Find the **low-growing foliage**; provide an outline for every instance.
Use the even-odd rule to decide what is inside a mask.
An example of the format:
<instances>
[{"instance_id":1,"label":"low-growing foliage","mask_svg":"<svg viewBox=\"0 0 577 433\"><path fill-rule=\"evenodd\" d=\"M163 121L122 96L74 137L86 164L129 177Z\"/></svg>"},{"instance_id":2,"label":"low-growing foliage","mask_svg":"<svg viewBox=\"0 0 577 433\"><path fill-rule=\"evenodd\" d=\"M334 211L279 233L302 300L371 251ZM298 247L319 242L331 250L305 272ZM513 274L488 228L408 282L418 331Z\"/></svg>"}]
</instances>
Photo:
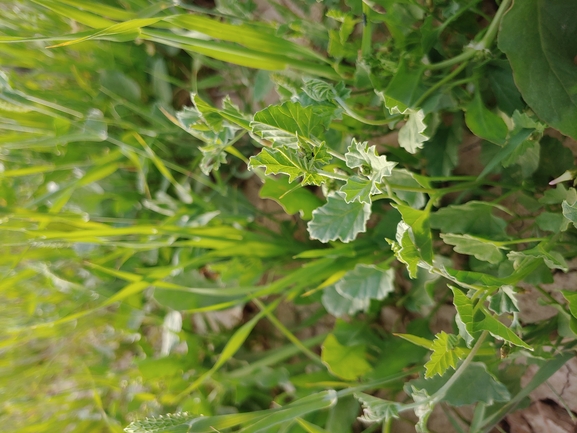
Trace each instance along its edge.
<instances>
[{"instance_id":1,"label":"low-growing foliage","mask_svg":"<svg viewBox=\"0 0 577 433\"><path fill-rule=\"evenodd\" d=\"M574 156L577 133L577 4L566 0L483 1L413 0L247 1L57 0L16 0L0 6L0 213L0 256L2 316L0 419L8 431L29 432L332 432L389 431L410 412L415 414L417 432L425 432L432 412L442 406L457 432L488 433L573 357L577 338L577 294L570 288L552 294L542 287L573 268L577 250L577 199ZM520 302L531 290L558 313L540 322L525 316ZM437 327L434 320L450 304L454 315L451 326ZM537 373L521 388L520 380L528 364L538 365ZM261 198L279 203L278 212L254 196L257 187ZM457 407L474 405L470 418L463 417Z\"/></svg>"}]
</instances>

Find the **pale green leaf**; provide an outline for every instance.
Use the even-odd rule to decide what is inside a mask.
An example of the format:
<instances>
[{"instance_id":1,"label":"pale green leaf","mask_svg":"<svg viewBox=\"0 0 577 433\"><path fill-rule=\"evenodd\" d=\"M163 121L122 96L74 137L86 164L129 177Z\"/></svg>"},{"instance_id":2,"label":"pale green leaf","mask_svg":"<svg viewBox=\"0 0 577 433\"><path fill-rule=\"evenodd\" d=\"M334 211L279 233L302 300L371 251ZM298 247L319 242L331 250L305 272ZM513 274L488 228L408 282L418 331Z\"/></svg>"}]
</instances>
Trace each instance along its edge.
<instances>
[{"instance_id":1,"label":"pale green leaf","mask_svg":"<svg viewBox=\"0 0 577 433\"><path fill-rule=\"evenodd\" d=\"M517 267L522 260L527 258L532 259L542 259L549 268L554 269L559 269L567 272L569 268L567 263L562 254L556 251L547 251L543 245L543 243L541 243L533 248L521 251L512 251L507 254L509 260L513 261L516 267Z\"/></svg>"},{"instance_id":2,"label":"pale green leaf","mask_svg":"<svg viewBox=\"0 0 577 433\"><path fill-rule=\"evenodd\" d=\"M505 285L500 287L498 291L489 297L489 308L498 315L506 313L516 313L520 311L518 303L514 289L514 287L510 285Z\"/></svg>"},{"instance_id":3,"label":"pale green leaf","mask_svg":"<svg viewBox=\"0 0 577 433\"><path fill-rule=\"evenodd\" d=\"M393 169L397 163L388 161L386 156L377 154L375 145L369 147L367 142L357 142L354 138L349 146L348 150L345 154L346 165L351 169L360 168L360 174L368 178L375 183L380 183L384 177L391 175Z\"/></svg>"},{"instance_id":4,"label":"pale green leaf","mask_svg":"<svg viewBox=\"0 0 577 433\"><path fill-rule=\"evenodd\" d=\"M426 371L425 378L429 378L437 375L443 375L447 369L451 368L455 369L458 361L466 356L466 352L457 346L458 337L451 334L447 334L443 331L440 333L435 335L435 339L432 346L433 353L431 355L430 359L425 365Z\"/></svg>"},{"instance_id":5,"label":"pale green leaf","mask_svg":"<svg viewBox=\"0 0 577 433\"><path fill-rule=\"evenodd\" d=\"M249 163L249 168L257 167L261 166L265 167L265 174L285 174L289 176L289 184L299 177L303 177L302 184L322 184L323 178L315 174L315 171L309 171L308 163L305 158L298 154L299 152L287 147L281 147L276 149L263 148L259 154L250 158Z\"/></svg>"},{"instance_id":6,"label":"pale green leaf","mask_svg":"<svg viewBox=\"0 0 577 433\"><path fill-rule=\"evenodd\" d=\"M480 260L495 264L500 263L504 258L502 251L507 248L489 240L477 237L466 234L462 235L454 234L440 234L444 242L451 245L454 245L454 250L459 253L473 256Z\"/></svg>"},{"instance_id":7,"label":"pale green leaf","mask_svg":"<svg viewBox=\"0 0 577 433\"><path fill-rule=\"evenodd\" d=\"M371 422L369 423L387 421L393 418L399 418L399 413L400 403L389 401L363 393L355 393L354 397L362 403L363 410L363 414L359 419L364 422Z\"/></svg>"},{"instance_id":8,"label":"pale green leaf","mask_svg":"<svg viewBox=\"0 0 577 433\"><path fill-rule=\"evenodd\" d=\"M432 242L429 219L429 214L428 210L423 211L415 209L404 205L396 204L394 206L401 214L403 220L409 228L409 233L422 259L431 265L433 259ZM402 244L399 240L397 235L397 243Z\"/></svg>"},{"instance_id":9,"label":"pale green leaf","mask_svg":"<svg viewBox=\"0 0 577 433\"><path fill-rule=\"evenodd\" d=\"M419 389L412 387L410 394L414 401L419 404L414 410L416 415L419 420L415 427L417 432L418 433L428 433L429 431L427 427L428 418L429 418L434 408L435 404L431 399L429 394L423 389Z\"/></svg>"},{"instance_id":10,"label":"pale green leaf","mask_svg":"<svg viewBox=\"0 0 577 433\"><path fill-rule=\"evenodd\" d=\"M366 232L366 225L371 213L370 204L355 202L347 203L343 193L339 192L332 192L327 198L327 203L314 211L312 220L307 225L308 231L311 237L325 243L339 239L343 242L347 243L355 239L358 233Z\"/></svg>"},{"instance_id":11,"label":"pale green leaf","mask_svg":"<svg viewBox=\"0 0 577 433\"><path fill-rule=\"evenodd\" d=\"M334 285L338 293L347 298L354 300L374 299L381 300L394 291L394 269L383 270L373 265L358 264L352 271L347 272L343 278Z\"/></svg>"},{"instance_id":12,"label":"pale green leaf","mask_svg":"<svg viewBox=\"0 0 577 433\"><path fill-rule=\"evenodd\" d=\"M571 204L566 201L562 201L563 216L567 219L574 224L573 225L577 228L577 202Z\"/></svg>"},{"instance_id":13,"label":"pale green leaf","mask_svg":"<svg viewBox=\"0 0 577 433\"><path fill-rule=\"evenodd\" d=\"M345 184L339 190L344 193L346 202L349 203L356 201L363 203L372 204L371 195L377 194L380 192L378 188L371 180L360 176L355 175L348 178Z\"/></svg>"},{"instance_id":14,"label":"pale green leaf","mask_svg":"<svg viewBox=\"0 0 577 433\"><path fill-rule=\"evenodd\" d=\"M345 346L341 345L333 334L329 334L326 338L322 346L322 351L321 356L322 360L329 369L331 373L345 380L354 380L370 371L372 368L366 359L366 348L364 344L359 344L352 346Z\"/></svg>"},{"instance_id":15,"label":"pale green leaf","mask_svg":"<svg viewBox=\"0 0 577 433\"><path fill-rule=\"evenodd\" d=\"M363 299L352 299L342 296L336 289L334 285L330 285L323 290L321 301L326 310L333 316L338 317L351 316L360 311L367 311L370 306L370 299L367 298Z\"/></svg>"},{"instance_id":16,"label":"pale green leaf","mask_svg":"<svg viewBox=\"0 0 577 433\"><path fill-rule=\"evenodd\" d=\"M405 264L409 273L409 277L413 279L417 277L417 269L422 259L419 251L416 247L410 233L410 228L403 220L397 225L396 242L389 239L385 239L391 246L392 251L394 252L395 256L400 262Z\"/></svg>"},{"instance_id":17,"label":"pale green leaf","mask_svg":"<svg viewBox=\"0 0 577 433\"><path fill-rule=\"evenodd\" d=\"M398 138L399 145L410 153L414 154L419 149L423 148L423 143L427 141L429 137L423 133L427 129L427 125L424 122L425 115L422 109L417 111L408 109L409 116L408 119L399 131Z\"/></svg>"}]
</instances>

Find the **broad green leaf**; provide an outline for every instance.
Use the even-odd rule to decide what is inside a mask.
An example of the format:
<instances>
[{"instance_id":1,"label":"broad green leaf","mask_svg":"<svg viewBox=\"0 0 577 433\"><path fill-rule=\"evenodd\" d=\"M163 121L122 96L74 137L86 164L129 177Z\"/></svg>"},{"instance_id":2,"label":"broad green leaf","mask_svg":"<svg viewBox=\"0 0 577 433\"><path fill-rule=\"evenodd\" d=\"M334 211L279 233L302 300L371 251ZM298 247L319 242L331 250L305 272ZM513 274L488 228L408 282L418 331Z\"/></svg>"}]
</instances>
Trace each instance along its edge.
<instances>
[{"instance_id":1,"label":"broad green leaf","mask_svg":"<svg viewBox=\"0 0 577 433\"><path fill-rule=\"evenodd\" d=\"M516 1L503 18L498 40L500 49L507 55L512 67L516 83L527 103L540 118L565 134L577 139L577 72L574 61L577 52L573 41L577 38L577 4L563 0L527 0L522 2Z\"/></svg>"},{"instance_id":2,"label":"broad green leaf","mask_svg":"<svg viewBox=\"0 0 577 433\"><path fill-rule=\"evenodd\" d=\"M506 143L508 133L508 129L504 121L496 114L485 107L479 91L476 91L473 100L466 106L465 121L470 130L477 136L481 138L502 146Z\"/></svg>"},{"instance_id":3,"label":"broad green leaf","mask_svg":"<svg viewBox=\"0 0 577 433\"><path fill-rule=\"evenodd\" d=\"M475 330L478 331L485 330L489 332L495 338L503 340L515 345L532 351L533 348L521 340L514 332L501 322L490 315L486 314L484 319L480 322L475 322Z\"/></svg>"},{"instance_id":4,"label":"broad green leaf","mask_svg":"<svg viewBox=\"0 0 577 433\"><path fill-rule=\"evenodd\" d=\"M539 214L535 220L536 223L539 229L556 233L562 232L567 230L569 226L570 222L562 213L544 212Z\"/></svg>"},{"instance_id":5,"label":"broad green leaf","mask_svg":"<svg viewBox=\"0 0 577 433\"><path fill-rule=\"evenodd\" d=\"M511 137L505 146L496 153L493 157L485 166L485 167L478 177L480 179L488 174L500 164L502 164L509 156L513 154L521 148L522 148L526 140L530 137L534 130L532 129L525 128L521 129ZM533 146L532 142L527 144L529 147ZM534 163L530 164L534 166Z\"/></svg>"},{"instance_id":6,"label":"broad green leaf","mask_svg":"<svg viewBox=\"0 0 577 433\"><path fill-rule=\"evenodd\" d=\"M471 201L463 205L452 205L445 207L430 215L430 224L432 228L439 229L444 233L468 234L483 237L485 236L490 237L505 238L506 234L505 230L507 223L501 218L497 217L492 214L494 208L502 209L487 202Z\"/></svg>"},{"instance_id":7,"label":"broad green leaf","mask_svg":"<svg viewBox=\"0 0 577 433\"><path fill-rule=\"evenodd\" d=\"M514 291L514 287L509 285L501 286L497 292L489 297L489 309L499 315L506 313L516 313L520 311L517 300L516 295Z\"/></svg>"},{"instance_id":8,"label":"broad green leaf","mask_svg":"<svg viewBox=\"0 0 577 433\"><path fill-rule=\"evenodd\" d=\"M297 150L299 146L299 138L315 142L323 134L331 119L334 110L324 106L317 105L304 107L298 103L288 101L280 105L272 105L256 113L253 120L250 125L253 133L266 140L270 141L276 146L286 146Z\"/></svg>"},{"instance_id":9,"label":"broad green leaf","mask_svg":"<svg viewBox=\"0 0 577 433\"><path fill-rule=\"evenodd\" d=\"M457 311L455 318L456 323L459 330L459 334L465 341L468 347L471 347L474 340L475 329L473 319L473 305L471 300L459 289L453 286L449 286L453 293L453 303Z\"/></svg>"},{"instance_id":10,"label":"broad green leaf","mask_svg":"<svg viewBox=\"0 0 577 433\"><path fill-rule=\"evenodd\" d=\"M451 245L454 245L454 250L459 253L473 256L480 260L495 264L499 263L505 258L501 250L506 249L502 246L489 240L473 236L467 234L461 235L448 233L440 235L444 242Z\"/></svg>"},{"instance_id":11,"label":"broad green leaf","mask_svg":"<svg viewBox=\"0 0 577 433\"><path fill-rule=\"evenodd\" d=\"M522 112L525 107L525 105L513 79L513 74L510 64L505 60L495 60L487 64L486 70L489 83L497 101L498 108L511 117L516 110Z\"/></svg>"},{"instance_id":12,"label":"broad green leaf","mask_svg":"<svg viewBox=\"0 0 577 433\"><path fill-rule=\"evenodd\" d=\"M334 285L338 293L347 298L354 300L374 299L381 300L394 291L394 269L383 270L373 265L358 264L353 270L348 272L340 281Z\"/></svg>"},{"instance_id":13,"label":"broad green leaf","mask_svg":"<svg viewBox=\"0 0 577 433\"><path fill-rule=\"evenodd\" d=\"M323 294L321 300L324 307L330 314L336 317L352 316L353 315L360 311L367 311L370 306L370 299L367 298L363 299L351 299L342 295L336 290L335 285L331 285L323 289Z\"/></svg>"},{"instance_id":14,"label":"broad green leaf","mask_svg":"<svg viewBox=\"0 0 577 433\"><path fill-rule=\"evenodd\" d=\"M358 233L366 232L366 225L371 213L370 204L356 202L346 203L344 194L340 192L332 192L327 198L327 203L314 211L312 220L307 225L308 231L312 239L317 239L324 243L339 239L343 242L347 243L355 239Z\"/></svg>"},{"instance_id":15,"label":"broad green leaf","mask_svg":"<svg viewBox=\"0 0 577 433\"><path fill-rule=\"evenodd\" d=\"M462 406L481 402L487 405L491 405L497 402L504 402L509 401L511 397L506 386L497 380L492 374L488 372L485 364L480 362L472 362L447 391L441 400L455 406ZM430 395L434 394L445 385L445 384L453 375L453 373L448 372L441 376L438 376L428 379L421 378L410 381L405 388L412 387L419 389L423 389Z\"/></svg>"},{"instance_id":16,"label":"broad green leaf","mask_svg":"<svg viewBox=\"0 0 577 433\"><path fill-rule=\"evenodd\" d=\"M259 195L262 198L269 198L274 200L282 206L287 214L291 215L299 213L304 220L309 220L313 217L311 212L323 204L323 201L306 188L296 188L290 184L287 178L283 176L277 177L268 176L264 181L264 184L260 190Z\"/></svg>"},{"instance_id":17,"label":"broad green leaf","mask_svg":"<svg viewBox=\"0 0 577 433\"><path fill-rule=\"evenodd\" d=\"M363 410L363 414L359 419L364 422L376 422L387 421L393 418L399 418L399 410L401 403L389 401L363 393L355 393L354 397L362 403Z\"/></svg>"},{"instance_id":18,"label":"broad green leaf","mask_svg":"<svg viewBox=\"0 0 577 433\"><path fill-rule=\"evenodd\" d=\"M431 264L433 259L432 242L429 219L429 212L415 209L404 205L394 204L393 207L395 207L401 214L403 220L410 228L410 236L411 234L416 247L424 261ZM398 239L396 240L400 243Z\"/></svg>"},{"instance_id":19,"label":"broad green leaf","mask_svg":"<svg viewBox=\"0 0 577 433\"><path fill-rule=\"evenodd\" d=\"M561 204L564 200L568 200L569 191L562 183L558 183L553 190L552 188L546 190L543 195L538 201L543 204Z\"/></svg>"},{"instance_id":20,"label":"broad green leaf","mask_svg":"<svg viewBox=\"0 0 577 433\"><path fill-rule=\"evenodd\" d=\"M384 95L391 101L398 101L400 104L394 102L387 106L391 114L403 113L407 107L412 107L413 105L424 92L425 88L422 83L421 79L425 69L423 65L418 69L410 69L407 62L403 61L392 79L384 91Z\"/></svg>"},{"instance_id":21,"label":"broad green leaf","mask_svg":"<svg viewBox=\"0 0 577 433\"><path fill-rule=\"evenodd\" d=\"M333 334L329 334L326 338L322 346L321 358L325 364L333 374L345 380L354 380L368 372L372 369L371 365L366 361L366 348L364 344L359 344L352 346L345 346L341 345Z\"/></svg>"},{"instance_id":22,"label":"broad green leaf","mask_svg":"<svg viewBox=\"0 0 577 433\"><path fill-rule=\"evenodd\" d=\"M422 109L417 111L413 110L408 111L409 115L408 119L399 131L398 138L399 145L410 153L413 154L423 147L423 143L427 141L429 137L423 133L427 129L427 125L424 122L425 115Z\"/></svg>"},{"instance_id":23,"label":"broad green leaf","mask_svg":"<svg viewBox=\"0 0 577 433\"><path fill-rule=\"evenodd\" d=\"M577 318L577 292L565 290L561 290L561 292L565 298L568 302L570 311L573 317Z\"/></svg>"},{"instance_id":24,"label":"broad green leaf","mask_svg":"<svg viewBox=\"0 0 577 433\"><path fill-rule=\"evenodd\" d=\"M466 356L466 352L457 346L458 339L457 336L451 334L447 334L443 331L440 333L435 335L435 340L433 341L432 348L433 353L431 354L430 359L425 365L426 371L425 378L429 378L437 375L443 375L447 369L451 368L455 369L458 361Z\"/></svg>"},{"instance_id":25,"label":"broad green leaf","mask_svg":"<svg viewBox=\"0 0 577 433\"><path fill-rule=\"evenodd\" d=\"M566 201L562 202L563 215L566 219L573 223L573 224L577 229L577 202L570 204Z\"/></svg>"}]
</instances>

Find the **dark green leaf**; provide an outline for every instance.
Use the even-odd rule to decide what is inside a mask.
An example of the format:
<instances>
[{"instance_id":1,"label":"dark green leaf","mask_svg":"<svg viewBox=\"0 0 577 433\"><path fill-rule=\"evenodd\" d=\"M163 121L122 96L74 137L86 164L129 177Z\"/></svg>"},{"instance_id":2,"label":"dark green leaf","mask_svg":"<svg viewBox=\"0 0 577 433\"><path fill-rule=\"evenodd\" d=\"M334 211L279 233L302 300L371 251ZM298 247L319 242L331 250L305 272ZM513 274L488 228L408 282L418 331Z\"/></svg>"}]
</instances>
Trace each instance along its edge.
<instances>
[{"instance_id":1,"label":"dark green leaf","mask_svg":"<svg viewBox=\"0 0 577 433\"><path fill-rule=\"evenodd\" d=\"M492 215L493 210L495 207L485 202L471 201L463 205L451 205L441 209L430 215L430 223L432 228L439 229L445 233L469 234L472 235L502 238L506 236L505 228L507 224L503 219Z\"/></svg>"},{"instance_id":2,"label":"dark green leaf","mask_svg":"<svg viewBox=\"0 0 577 433\"><path fill-rule=\"evenodd\" d=\"M499 36L499 47L507 56L512 66L516 82L525 100L539 117L565 134L577 139L577 69L574 62L577 51L577 46L574 42L577 38L577 4L563 0L528 0L515 2L503 19Z\"/></svg>"},{"instance_id":3,"label":"dark green leaf","mask_svg":"<svg viewBox=\"0 0 577 433\"><path fill-rule=\"evenodd\" d=\"M479 92L477 90L472 100L466 107L465 121L470 130L477 136L502 146L506 143L508 133L508 129L504 121L496 114L486 108Z\"/></svg>"}]
</instances>

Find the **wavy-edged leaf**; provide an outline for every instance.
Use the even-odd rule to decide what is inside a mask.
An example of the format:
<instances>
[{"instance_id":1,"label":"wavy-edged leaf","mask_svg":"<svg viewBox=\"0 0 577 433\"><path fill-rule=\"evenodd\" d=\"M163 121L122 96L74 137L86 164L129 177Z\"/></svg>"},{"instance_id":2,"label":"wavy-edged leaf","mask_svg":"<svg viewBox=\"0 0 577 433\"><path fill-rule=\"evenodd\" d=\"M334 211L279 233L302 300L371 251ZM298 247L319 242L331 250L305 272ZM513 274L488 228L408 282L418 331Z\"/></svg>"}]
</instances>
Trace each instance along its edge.
<instances>
[{"instance_id":1,"label":"wavy-edged leaf","mask_svg":"<svg viewBox=\"0 0 577 433\"><path fill-rule=\"evenodd\" d=\"M429 212L426 210L418 210L404 205L394 204L393 206L401 213L403 221L410 227L410 233L414 241L415 245L424 261L431 264L433 259L432 242L429 219Z\"/></svg>"},{"instance_id":2,"label":"wavy-edged leaf","mask_svg":"<svg viewBox=\"0 0 577 433\"><path fill-rule=\"evenodd\" d=\"M355 239L358 234L366 231L366 225L371 213L370 204L356 202L346 203L343 192L331 192L327 198L327 203L314 211L312 220L306 225L311 238L320 240L322 242L327 242L339 239L343 242L347 243Z\"/></svg>"},{"instance_id":3,"label":"wavy-edged leaf","mask_svg":"<svg viewBox=\"0 0 577 433\"><path fill-rule=\"evenodd\" d=\"M321 301L326 310L332 315L336 317L351 316L360 311L367 311L370 306L370 299L367 298L363 299L351 299L343 296L337 291L334 285L330 285L323 290Z\"/></svg>"},{"instance_id":4,"label":"wavy-edged leaf","mask_svg":"<svg viewBox=\"0 0 577 433\"><path fill-rule=\"evenodd\" d=\"M281 147L275 149L263 148L259 154L250 158L249 163L249 168L258 167L260 166L265 167L265 174L285 174L289 176L289 184L299 177L303 177L301 183L304 185L311 184L320 185L325 179L316 173L316 168L303 156L300 152L288 147Z\"/></svg>"},{"instance_id":5,"label":"wavy-edged leaf","mask_svg":"<svg viewBox=\"0 0 577 433\"><path fill-rule=\"evenodd\" d=\"M347 298L354 300L374 299L381 300L394 291L394 269L383 270L373 265L358 264L353 270L348 272L340 281L334 285L338 293Z\"/></svg>"},{"instance_id":6,"label":"wavy-edged leaf","mask_svg":"<svg viewBox=\"0 0 577 433\"><path fill-rule=\"evenodd\" d=\"M577 3L564 0L526 0L515 2L502 20L498 41L499 47L507 55L512 67L516 84L524 99L537 115L546 122L563 133L577 139L577 69L574 63L577 50L574 42L577 38Z\"/></svg>"},{"instance_id":7,"label":"wavy-edged leaf","mask_svg":"<svg viewBox=\"0 0 577 433\"><path fill-rule=\"evenodd\" d=\"M375 145L369 147L367 142L358 142L353 138L345 155L346 164L350 169L360 168L360 174L368 178L374 183L380 183L384 177L390 176L397 163L388 161L385 155L378 155L376 149Z\"/></svg>"},{"instance_id":8,"label":"wavy-edged leaf","mask_svg":"<svg viewBox=\"0 0 577 433\"><path fill-rule=\"evenodd\" d=\"M399 413L400 403L389 401L363 393L354 393L354 397L362 403L363 411L363 415L358 419L364 422L376 422L387 421L393 418L399 418Z\"/></svg>"},{"instance_id":9,"label":"wavy-edged leaf","mask_svg":"<svg viewBox=\"0 0 577 433\"><path fill-rule=\"evenodd\" d=\"M516 313L520 311L517 299L514 291L514 287L510 285L505 285L500 287L498 291L489 297L489 309L499 315L506 313Z\"/></svg>"},{"instance_id":10,"label":"wavy-edged leaf","mask_svg":"<svg viewBox=\"0 0 577 433\"><path fill-rule=\"evenodd\" d=\"M415 154L418 150L422 148L424 143L430 138L424 133L427 128L427 126L424 121L425 117L423 110L412 110L408 110L409 115L408 119L398 132L398 139L399 145L411 154Z\"/></svg>"},{"instance_id":11,"label":"wavy-edged leaf","mask_svg":"<svg viewBox=\"0 0 577 433\"><path fill-rule=\"evenodd\" d=\"M356 201L363 203L372 204L371 195L377 194L380 192L378 188L371 180L361 176L353 175L347 179L346 183L340 188L340 192L344 193L346 202L349 203Z\"/></svg>"},{"instance_id":12,"label":"wavy-edged leaf","mask_svg":"<svg viewBox=\"0 0 577 433\"><path fill-rule=\"evenodd\" d=\"M477 237L466 234L462 235L449 233L440 235L444 242L454 246L455 251L462 254L471 255L480 260L495 264L499 263L504 259L504 255L501 250L507 249L506 248L490 240Z\"/></svg>"},{"instance_id":13,"label":"wavy-edged leaf","mask_svg":"<svg viewBox=\"0 0 577 433\"><path fill-rule=\"evenodd\" d=\"M333 334L329 334L326 338L322 346L322 351L321 356L322 360L333 374L345 380L354 380L368 372L372 369L371 365L366 361L366 346L363 344L358 344L351 346L347 346L341 345Z\"/></svg>"},{"instance_id":14,"label":"wavy-edged leaf","mask_svg":"<svg viewBox=\"0 0 577 433\"><path fill-rule=\"evenodd\" d=\"M328 125L335 110L329 107L317 105L304 107L300 104L292 101L287 101L280 105L272 105L256 113L253 120L250 125L253 133L266 140L270 141L276 146L286 146L297 150L299 146L299 138L306 140L313 141L321 136Z\"/></svg>"},{"instance_id":15,"label":"wavy-edged leaf","mask_svg":"<svg viewBox=\"0 0 577 433\"><path fill-rule=\"evenodd\" d=\"M425 365L426 371L425 378L429 378L437 375L442 375L450 368L455 369L458 361L466 356L466 352L457 346L457 336L442 331L438 334L436 334L432 346L433 353L431 355L430 359Z\"/></svg>"},{"instance_id":16,"label":"wavy-edged leaf","mask_svg":"<svg viewBox=\"0 0 577 433\"><path fill-rule=\"evenodd\" d=\"M566 218L577 228L577 201L576 203L570 204L565 199L562 203L563 215Z\"/></svg>"},{"instance_id":17,"label":"wavy-edged leaf","mask_svg":"<svg viewBox=\"0 0 577 433\"><path fill-rule=\"evenodd\" d=\"M396 241L386 239L395 255L398 260L406 265L410 279L416 279L418 267L422 260L420 252L416 247L410 233L410 228L404 221L400 221L397 226Z\"/></svg>"}]
</instances>

